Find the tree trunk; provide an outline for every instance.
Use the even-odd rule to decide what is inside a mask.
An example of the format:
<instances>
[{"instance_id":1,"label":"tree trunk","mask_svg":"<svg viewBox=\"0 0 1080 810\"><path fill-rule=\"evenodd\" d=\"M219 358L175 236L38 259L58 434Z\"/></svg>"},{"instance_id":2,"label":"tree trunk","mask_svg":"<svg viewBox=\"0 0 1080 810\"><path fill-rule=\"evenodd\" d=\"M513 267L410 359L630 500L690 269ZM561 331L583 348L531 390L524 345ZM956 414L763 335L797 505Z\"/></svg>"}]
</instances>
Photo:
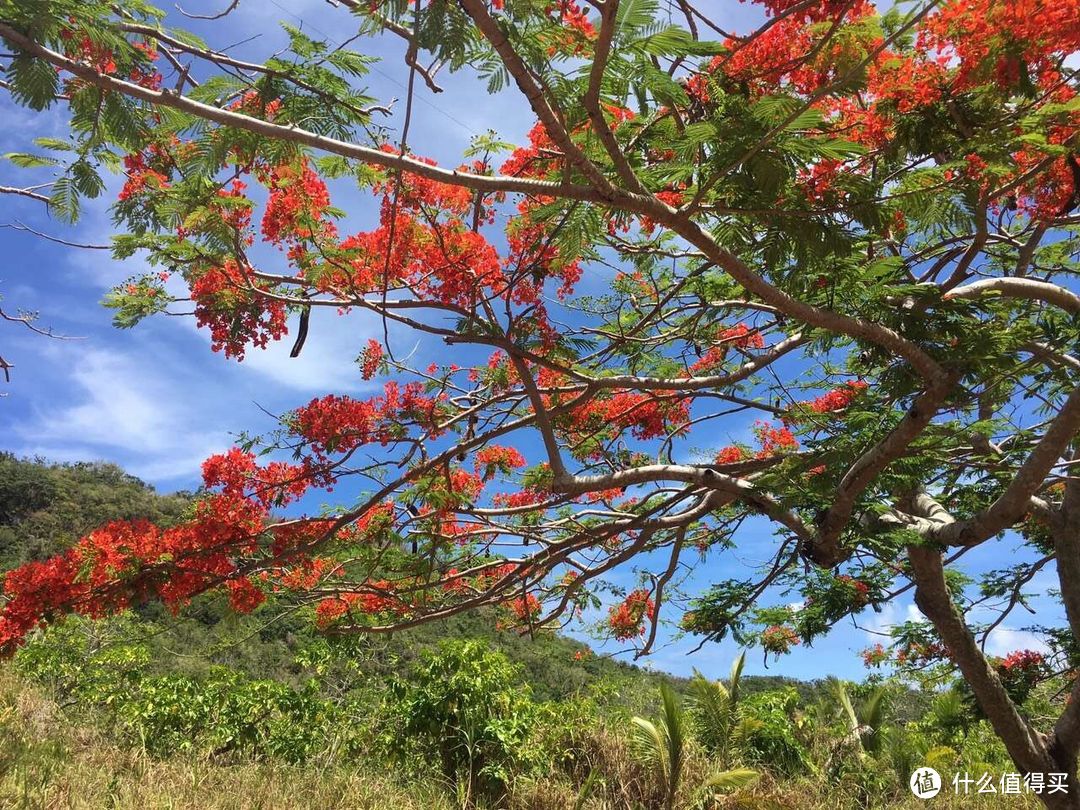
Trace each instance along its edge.
<instances>
[{"instance_id":1,"label":"tree trunk","mask_svg":"<svg viewBox=\"0 0 1080 810\"><path fill-rule=\"evenodd\" d=\"M974 693L977 701L1021 773L1066 773L1067 793L1042 793L1037 795L1049 810L1080 810L1080 786L1077 781L1075 748L1062 742L1056 734L1047 735L1033 728L1020 714L994 670L986 659L948 592L940 551L932 548L914 546L907 548L916 587L915 603L934 625L951 658Z\"/></svg>"}]
</instances>

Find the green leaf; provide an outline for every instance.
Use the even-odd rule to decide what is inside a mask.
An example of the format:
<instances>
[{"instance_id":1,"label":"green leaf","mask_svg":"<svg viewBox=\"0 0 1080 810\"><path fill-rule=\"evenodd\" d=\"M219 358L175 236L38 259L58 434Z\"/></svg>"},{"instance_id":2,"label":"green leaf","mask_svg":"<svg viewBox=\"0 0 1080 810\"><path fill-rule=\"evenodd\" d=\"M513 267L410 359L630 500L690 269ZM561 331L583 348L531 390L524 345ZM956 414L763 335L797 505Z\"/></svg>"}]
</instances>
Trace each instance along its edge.
<instances>
[{"instance_id":1,"label":"green leaf","mask_svg":"<svg viewBox=\"0 0 1080 810\"><path fill-rule=\"evenodd\" d=\"M105 184L96 169L86 160L80 160L71 166L71 172L73 183L80 194L89 198L97 198L105 188Z\"/></svg>"},{"instance_id":2,"label":"green leaf","mask_svg":"<svg viewBox=\"0 0 1080 810\"><path fill-rule=\"evenodd\" d=\"M80 211L78 192L72 178L64 175L53 184L52 193L49 202L49 207L51 212L65 222L72 223L77 221Z\"/></svg>"},{"instance_id":3,"label":"green leaf","mask_svg":"<svg viewBox=\"0 0 1080 810\"><path fill-rule=\"evenodd\" d=\"M24 153L11 152L3 155L3 158L9 160L21 168L33 168L59 165L60 161L54 158Z\"/></svg>"},{"instance_id":4,"label":"green leaf","mask_svg":"<svg viewBox=\"0 0 1080 810\"><path fill-rule=\"evenodd\" d=\"M59 77L56 71L48 62L19 53L11 62L7 72L11 83L11 92L16 101L38 111L45 110L53 104L59 91Z\"/></svg>"},{"instance_id":5,"label":"green leaf","mask_svg":"<svg viewBox=\"0 0 1080 810\"><path fill-rule=\"evenodd\" d=\"M34 139L35 144L44 148L55 151L68 152L75 151L76 147L70 140L43 136Z\"/></svg>"}]
</instances>

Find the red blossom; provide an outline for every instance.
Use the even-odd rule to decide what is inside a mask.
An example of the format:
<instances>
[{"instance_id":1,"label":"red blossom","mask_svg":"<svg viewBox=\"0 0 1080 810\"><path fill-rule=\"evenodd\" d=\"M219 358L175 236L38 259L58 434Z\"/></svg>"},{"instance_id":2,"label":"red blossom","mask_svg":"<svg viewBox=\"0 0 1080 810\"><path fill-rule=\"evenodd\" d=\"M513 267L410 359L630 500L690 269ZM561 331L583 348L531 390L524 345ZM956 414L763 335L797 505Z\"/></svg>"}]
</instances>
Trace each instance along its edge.
<instances>
[{"instance_id":1,"label":"red blossom","mask_svg":"<svg viewBox=\"0 0 1080 810\"><path fill-rule=\"evenodd\" d=\"M195 304L195 315L198 325L210 328L212 349L217 352L223 350L226 356L242 360L248 345L264 349L271 340L278 340L288 333L285 303L271 296L271 285L254 278L251 268L243 267L229 258L221 266L205 268L191 284L191 294Z\"/></svg>"},{"instance_id":2,"label":"red blossom","mask_svg":"<svg viewBox=\"0 0 1080 810\"><path fill-rule=\"evenodd\" d=\"M345 396L329 395L312 401L294 412L290 421L293 432L308 441L316 454L345 453L362 445L375 443L386 446L402 434L402 426L409 421L415 421L433 437L440 433L437 426L438 400L423 394L423 384L415 382L400 386L395 380L385 383L383 395L360 400Z\"/></svg>"},{"instance_id":3,"label":"red blossom","mask_svg":"<svg viewBox=\"0 0 1080 810\"><path fill-rule=\"evenodd\" d=\"M810 401L806 406L810 411L820 414L829 414L845 410L867 389L868 384L860 380L844 384Z\"/></svg>"},{"instance_id":4,"label":"red blossom","mask_svg":"<svg viewBox=\"0 0 1080 810\"><path fill-rule=\"evenodd\" d=\"M246 576L227 582L230 606L238 613L249 613L265 601L265 594L258 588Z\"/></svg>"},{"instance_id":5,"label":"red blossom","mask_svg":"<svg viewBox=\"0 0 1080 810\"><path fill-rule=\"evenodd\" d=\"M655 606L648 591L644 589L638 589L629 593L623 602L609 610L608 624L615 639L621 641L627 641L645 634L645 621L654 621Z\"/></svg>"},{"instance_id":6,"label":"red blossom","mask_svg":"<svg viewBox=\"0 0 1080 810\"><path fill-rule=\"evenodd\" d=\"M834 194L833 184L835 180L841 173L842 161L830 159L823 159L816 162L810 169L800 169L797 183L808 200L817 203L822 202Z\"/></svg>"},{"instance_id":7,"label":"red blossom","mask_svg":"<svg viewBox=\"0 0 1080 810\"><path fill-rule=\"evenodd\" d=\"M746 456L743 450L737 446L732 445L723 448L719 451L715 459L716 463L721 465L730 464L734 464L744 460Z\"/></svg>"},{"instance_id":8,"label":"red blossom","mask_svg":"<svg viewBox=\"0 0 1080 810\"><path fill-rule=\"evenodd\" d=\"M192 519L177 526L163 530L145 521L116 521L96 529L60 555L41 562L32 562L7 572L4 579L5 604L0 612L0 654L10 653L37 624L71 611L95 618L119 611L152 598L159 598L175 611L193 596L229 580L237 573L236 558L254 553L258 536L264 531L266 513L260 506L242 497L227 492L206 497L197 504ZM241 604L252 604L250 597Z\"/></svg>"},{"instance_id":9,"label":"red blossom","mask_svg":"<svg viewBox=\"0 0 1080 810\"><path fill-rule=\"evenodd\" d=\"M369 339L363 351L360 356L362 379L369 380L375 376L382 362L383 356L383 349L381 344L375 339Z\"/></svg>"},{"instance_id":10,"label":"red blossom","mask_svg":"<svg viewBox=\"0 0 1080 810\"><path fill-rule=\"evenodd\" d=\"M490 445L477 452L474 458L474 466L477 473L482 473L482 479L486 481L491 479L497 471L506 474L514 469L518 469L526 465L526 461L520 452L515 448Z\"/></svg>"},{"instance_id":11,"label":"red blossom","mask_svg":"<svg viewBox=\"0 0 1080 810\"><path fill-rule=\"evenodd\" d=\"M777 655L787 653L790 648L799 644L801 640L795 630L789 627L780 625L774 625L766 628L761 635L761 645L766 651Z\"/></svg>"},{"instance_id":12,"label":"red blossom","mask_svg":"<svg viewBox=\"0 0 1080 810\"><path fill-rule=\"evenodd\" d=\"M757 454L757 458L765 458L797 449L798 442L793 433L786 427L777 427L769 423L760 420L755 422L754 431L758 438L761 447Z\"/></svg>"},{"instance_id":13,"label":"red blossom","mask_svg":"<svg viewBox=\"0 0 1080 810\"><path fill-rule=\"evenodd\" d=\"M297 165L280 165L262 173L262 180L270 192L262 221L261 230L266 241L273 243L293 242L321 235L337 235L332 223L323 218L330 203L328 188L305 160Z\"/></svg>"},{"instance_id":14,"label":"red blossom","mask_svg":"<svg viewBox=\"0 0 1080 810\"><path fill-rule=\"evenodd\" d=\"M889 653L881 643L879 643L863 650L860 654L865 666L870 667L878 667L889 659Z\"/></svg>"},{"instance_id":15,"label":"red blossom","mask_svg":"<svg viewBox=\"0 0 1080 810\"><path fill-rule=\"evenodd\" d=\"M535 595L529 593L512 601L509 606L519 624L528 624L533 622L538 619L541 611L541 604Z\"/></svg>"}]
</instances>

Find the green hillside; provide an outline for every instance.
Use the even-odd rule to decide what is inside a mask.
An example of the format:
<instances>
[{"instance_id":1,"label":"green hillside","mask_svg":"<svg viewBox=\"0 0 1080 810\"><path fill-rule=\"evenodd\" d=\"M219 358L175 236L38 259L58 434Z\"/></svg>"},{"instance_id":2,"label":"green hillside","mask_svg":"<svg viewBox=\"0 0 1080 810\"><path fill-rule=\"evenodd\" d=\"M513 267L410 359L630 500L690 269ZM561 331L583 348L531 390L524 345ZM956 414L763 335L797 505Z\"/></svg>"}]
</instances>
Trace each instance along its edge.
<instances>
[{"instance_id":1,"label":"green hillside","mask_svg":"<svg viewBox=\"0 0 1080 810\"><path fill-rule=\"evenodd\" d=\"M669 676L595 654L586 644L551 632L529 638L497 629L494 612L481 611L395 633L370 637L324 638L307 616L272 598L248 615L236 615L221 596L206 595L174 616L155 603L97 622L75 616L51 625L0 667L0 807L278 808L504 808L511 810L701 810L705 808L857 808L913 806L905 783L913 766L1009 770L1001 744L959 688L933 693L890 681L848 684L747 676L725 685ZM6 568L57 552L95 526L116 518L144 518L166 524L184 514L195 493L162 494L110 464L52 464L0 455L0 558ZM1027 703L1036 712L1048 697L1037 691ZM677 785L664 764L679 756ZM940 806L985 806L951 797ZM658 754L656 740L676 751ZM1014 806L1035 806L1028 796Z\"/></svg>"},{"instance_id":2,"label":"green hillside","mask_svg":"<svg viewBox=\"0 0 1080 810\"><path fill-rule=\"evenodd\" d=\"M192 493L161 494L115 465L104 463L55 464L0 455L0 571L56 553L85 533L110 520L143 518L166 525L179 518L194 497ZM683 691L686 681L592 653L585 644L550 632L531 637L496 630L492 613L472 613L391 635L355 642L350 648L364 659L364 675L377 681L407 670L423 651L435 648L443 638L480 638L521 665L537 699L556 700L583 692L598 682L606 682L611 699L637 710L643 698L650 700L663 681ZM199 598L177 618L157 605L141 606L136 613L146 624L146 643L151 649L155 670L196 673L215 665L236 668L251 677L298 683L308 674L296 662L297 653L317 639L309 621L269 604L251 616L235 617L220 596ZM815 692L815 686L780 677L746 677L744 687L749 693L788 684L797 686L806 697Z\"/></svg>"}]
</instances>

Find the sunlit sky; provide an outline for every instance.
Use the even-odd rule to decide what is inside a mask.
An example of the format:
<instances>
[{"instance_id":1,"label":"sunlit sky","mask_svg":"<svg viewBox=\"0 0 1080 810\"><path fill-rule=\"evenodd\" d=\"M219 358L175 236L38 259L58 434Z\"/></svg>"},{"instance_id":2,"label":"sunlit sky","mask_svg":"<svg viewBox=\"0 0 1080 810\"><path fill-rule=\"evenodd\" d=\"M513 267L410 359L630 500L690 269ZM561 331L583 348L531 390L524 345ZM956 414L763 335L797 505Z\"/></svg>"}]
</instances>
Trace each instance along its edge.
<instances>
[{"instance_id":1,"label":"sunlit sky","mask_svg":"<svg viewBox=\"0 0 1080 810\"><path fill-rule=\"evenodd\" d=\"M105 244L112 230L108 205L121 184L115 177L103 199L86 202L84 217L75 228L51 220L39 202L10 196L0 197L0 247L6 259L0 267L0 293L5 311L39 311L39 325L74 339L53 341L11 324L0 324L0 354L14 366L0 405L4 450L56 461L99 460L113 461L163 491L194 488L199 482L199 465L206 456L229 447L235 433L273 428L268 412L280 413L328 392L359 394L373 385L362 380L353 361L369 337L382 337L382 325L360 314L343 317L322 309L313 314L309 339L300 358L290 360L288 339L263 351L251 350L242 364L210 352L208 336L198 331L191 317L153 317L131 330L117 330L99 299L113 286L145 269L138 259L117 263L105 250L80 250L41 240L18 228L19 224L74 242ZM457 166L470 138L491 128L505 141L521 143L535 120L513 89L492 97L473 73L439 74L444 93L435 94L418 81L409 140L412 151ZM239 58L262 59L286 45L279 19L302 27L308 35L337 44L352 34L354 25L347 12L321 0L243 2L225 21L210 23L182 20L172 11L169 22L200 32L219 49L234 42L228 53ZM919 616L907 596L856 625L843 624L828 637L769 665L768 673L811 679L833 673L859 680L865 673L857 652L878 640L891 623ZM398 99L385 123L395 139L404 108L406 70L400 40L385 37L352 45L382 59L366 81L371 95L383 101ZM737 650L733 642L711 643L692 655L697 639L674 640L665 629L656 652L641 663L682 675L696 668L715 677L726 671ZM700 586L766 561L778 542L766 522L747 521L732 552L699 563L690 580ZM37 114L12 105L0 100L5 127L0 132L0 151L31 151L33 136L66 134L61 115ZM335 205L348 211L354 230L370 227L377 213L373 198L352 188L333 186ZM1024 616L1017 616L995 631L986 649L993 653L1040 645L1023 630ZM734 0L701 3L727 29L747 30L755 12ZM412 354L415 367L446 359L442 344L399 335L394 350ZM997 567L1016 544L1006 540L969 554L975 567ZM717 447L745 437L752 415L734 425L698 443ZM590 267L578 292L598 292L608 284L610 270ZM26 185L26 176L5 161L0 163L0 185ZM183 7L191 13L214 13L228 3L187 1ZM1054 571L1045 569L1033 584L1040 593L1052 586ZM748 659L747 672L766 672L760 651ZM1050 600L1036 599L1032 606L1049 609Z\"/></svg>"}]
</instances>

